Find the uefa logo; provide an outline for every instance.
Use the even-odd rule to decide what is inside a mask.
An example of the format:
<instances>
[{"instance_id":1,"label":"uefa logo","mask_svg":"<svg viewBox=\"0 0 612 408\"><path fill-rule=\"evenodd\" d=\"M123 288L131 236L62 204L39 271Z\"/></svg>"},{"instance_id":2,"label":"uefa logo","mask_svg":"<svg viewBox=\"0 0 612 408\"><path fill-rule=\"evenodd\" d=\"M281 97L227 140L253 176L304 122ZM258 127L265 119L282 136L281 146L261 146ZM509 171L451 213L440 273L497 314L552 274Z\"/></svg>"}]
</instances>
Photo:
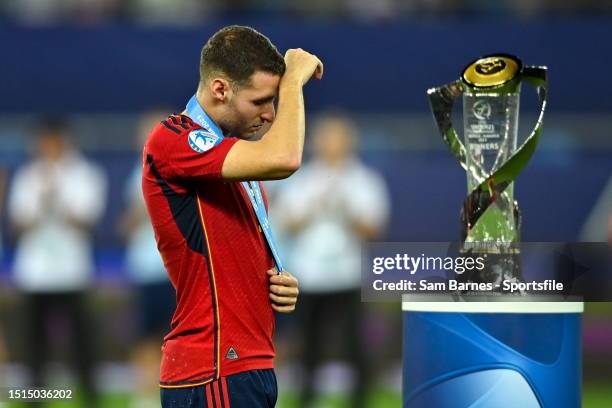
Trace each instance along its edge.
<instances>
[{"instance_id":1,"label":"uefa logo","mask_svg":"<svg viewBox=\"0 0 612 408\"><path fill-rule=\"evenodd\" d=\"M479 120L485 120L489 118L491 114L492 110L491 106L488 101L482 100L477 100L479 101L475 102L472 108L472 111L475 117Z\"/></svg>"}]
</instances>

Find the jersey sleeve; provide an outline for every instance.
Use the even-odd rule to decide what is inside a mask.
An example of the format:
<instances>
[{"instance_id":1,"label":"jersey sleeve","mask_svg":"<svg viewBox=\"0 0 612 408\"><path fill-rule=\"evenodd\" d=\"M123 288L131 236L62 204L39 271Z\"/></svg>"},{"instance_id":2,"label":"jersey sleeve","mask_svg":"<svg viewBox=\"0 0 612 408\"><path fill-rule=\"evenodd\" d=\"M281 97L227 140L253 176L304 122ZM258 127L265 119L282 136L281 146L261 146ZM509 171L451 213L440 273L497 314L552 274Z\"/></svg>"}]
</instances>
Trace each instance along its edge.
<instances>
[{"instance_id":1,"label":"jersey sleeve","mask_svg":"<svg viewBox=\"0 0 612 408\"><path fill-rule=\"evenodd\" d=\"M210 179L220 179L223 163L230 149L239 139L227 137L217 141L214 135L200 130L194 130L177 134L156 129L145 146L145 157L153 162L162 177L169 180Z\"/></svg>"}]
</instances>

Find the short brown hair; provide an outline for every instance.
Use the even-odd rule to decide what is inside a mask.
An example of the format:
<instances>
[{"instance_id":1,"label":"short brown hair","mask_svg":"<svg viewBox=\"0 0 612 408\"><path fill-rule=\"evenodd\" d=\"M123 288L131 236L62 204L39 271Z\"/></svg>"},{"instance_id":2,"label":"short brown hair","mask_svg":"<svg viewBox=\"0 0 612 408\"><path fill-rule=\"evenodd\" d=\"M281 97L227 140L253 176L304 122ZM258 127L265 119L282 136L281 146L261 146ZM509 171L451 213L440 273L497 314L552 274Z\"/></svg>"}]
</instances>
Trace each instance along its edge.
<instances>
[{"instance_id":1,"label":"short brown hair","mask_svg":"<svg viewBox=\"0 0 612 408\"><path fill-rule=\"evenodd\" d=\"M200 63L200 83L204 82L210 78L212 73L223 74L231 81L240 86L248 84L252 74L259 70L281 76L285 73L285 63L283 57L267 37L252 28L244 26L233 25L224 28L215 33L207 42L202 49Z\"/></svg>"}]
</instances>

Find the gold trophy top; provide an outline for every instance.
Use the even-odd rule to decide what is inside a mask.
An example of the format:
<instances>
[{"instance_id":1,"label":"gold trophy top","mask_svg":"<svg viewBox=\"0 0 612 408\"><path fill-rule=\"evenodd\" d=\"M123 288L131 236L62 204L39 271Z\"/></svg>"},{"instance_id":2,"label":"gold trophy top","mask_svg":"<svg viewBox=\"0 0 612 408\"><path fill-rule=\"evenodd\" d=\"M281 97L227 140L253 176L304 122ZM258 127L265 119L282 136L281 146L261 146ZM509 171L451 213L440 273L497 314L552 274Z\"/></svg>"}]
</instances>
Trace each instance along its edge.
<instances>
[{"instance_id":1,"label":"gold trophy top","mask_svg":"<svg viewBox=\"0 0 612 408\"><path fill-rule=\"evenodd\" d=\"M487 88L501 86L516 78L521 71L522 64L519 58L506 54L499 54L497 55L491 55L480 58L468 65L464 70L462 76L463 81L469 86L477 88Z\"/></svg>"}]
</instances>

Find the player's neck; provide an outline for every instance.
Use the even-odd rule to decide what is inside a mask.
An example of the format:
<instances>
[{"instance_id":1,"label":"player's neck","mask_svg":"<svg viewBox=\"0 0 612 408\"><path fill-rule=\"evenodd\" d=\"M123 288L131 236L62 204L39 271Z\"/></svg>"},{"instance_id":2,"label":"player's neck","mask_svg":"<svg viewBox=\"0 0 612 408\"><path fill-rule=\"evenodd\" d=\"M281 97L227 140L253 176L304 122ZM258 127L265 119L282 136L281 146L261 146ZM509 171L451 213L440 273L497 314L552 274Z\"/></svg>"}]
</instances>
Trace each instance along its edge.
<instances>
[{"instance_id":1,"label":"player's neck","mask_svg":"<svg viewBox=\"0 0 612 408\"><path fill-rule=\"evenodd\" d=\"M228 131L223 125L221 120L222 114L222 107L215 103L213 99L197 91L196 96L198 102L204 111L208 116L218 127L222 131L223 135L227 135Z\"/></svg>"},{"instance_id":2,"label":"player's neck","mask_svg":"<svg viewBox=\"0 0 612 408\"><path fill-rule=\"evenodd\" d=\"M220 111L217 107L212 99L203 94L199 92L196 95L198 102L204 111L217 126L221 129L223 129L219 120L221 116Z\"/></svg>"}]
</instances>

